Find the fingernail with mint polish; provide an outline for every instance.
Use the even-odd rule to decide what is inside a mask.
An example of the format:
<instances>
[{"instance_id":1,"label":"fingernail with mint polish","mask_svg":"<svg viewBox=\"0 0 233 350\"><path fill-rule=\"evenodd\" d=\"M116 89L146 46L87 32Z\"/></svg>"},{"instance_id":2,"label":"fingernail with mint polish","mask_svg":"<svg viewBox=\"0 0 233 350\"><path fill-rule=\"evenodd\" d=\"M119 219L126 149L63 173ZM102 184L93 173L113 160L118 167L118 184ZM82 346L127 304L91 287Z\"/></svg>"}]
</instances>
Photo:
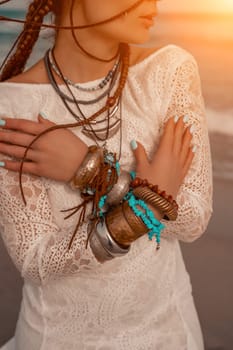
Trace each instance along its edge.
<instances>
[{"instance_id":1,"label":"fingernail with mint polish","mask_svg":"<svg viewBox=\"0 0 233 350\"><path fill-rule=\"evenodd\" d=\"M0 119L0 126L5 126L6 125L6 121L4 119Z\"/></svg>"},{"instance_id":2,"label":"fingernail with mint polish","mask_svg":"<svg viewBox=\"0 0 233 350\"><path fill-rule=\"evenodd\" d=\"M189 116L187 115L186 114L183 118L184 123L187 123L189 119Z\"/></svg>"},{"instance_id":3,"label":"fingernail with mint polish","mask_svg":"<svg viewBox=\"0 0 233 350\"><path fill-rule=\"evenodd\" d=\"M174 117L174 121L176 124L179 118L179 116L177 115L175 116Z\"/></svg>"},{"instance_id":4,"label":"fingernail with mint polish","mask_svg":"<svg viewBox=\"0 0 233 350\"><path fill-rule=\"evenodd\" d=\"M192 152L195 153L196 153L197 149L197 146L195 144L192 149Z\"/></svg>"},{"instance_id":5,"label":"fingernail with mint polish","mask_svg":"<svg viewBox=\"0 0 233 350\"><path fill-rule=\"evenodd\" d=\"M132 140L130 144L132 149L132 150L136 150L138 146L136 141L134 140Z\"/></svg>"},{"instance_id":6,"label":"fingernail with mint polish","mask_svg":"<svg viewBox=\"0 0 233 350\"><path fill-rule=\"evenodd\" d=\"M47 115L42 111L41 110L39 114L42 118L47 119L48 119Z\"/></svg>"},{"instance_id":7,"label":"fingernail with mint polish","mask_svg":"<svg viewBox=\"0 0 233 350\"><path fill-rule=\"evenodd\" d=\"M5 167L5 162L1 161L0 162L0 167Z\"/></svg>"}]
</instances>

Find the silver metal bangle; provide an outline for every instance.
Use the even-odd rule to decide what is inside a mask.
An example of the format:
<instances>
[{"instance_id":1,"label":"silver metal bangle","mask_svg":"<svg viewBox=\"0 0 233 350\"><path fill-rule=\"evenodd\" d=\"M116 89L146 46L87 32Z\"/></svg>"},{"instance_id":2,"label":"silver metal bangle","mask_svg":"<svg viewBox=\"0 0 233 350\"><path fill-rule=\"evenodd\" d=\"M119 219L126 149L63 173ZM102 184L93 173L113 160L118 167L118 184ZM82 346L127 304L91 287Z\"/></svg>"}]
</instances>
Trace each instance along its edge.
<instances>
[{"instance_id":1,"label":"silver metal bangle","mask_svg":"<svg viewBox=\"0 0 233 350\"><path fill-rule=\"evenodd\" d=\"M108 231L105 222L100 222L96 225L95 229L90 238L90 246L95 256L100 262L104 262L105 261L110 260L116 257L120 257L128 253L130 249L130 246L126 248L124 248L117 244Z\"/></svg>"},{"instance_id":2,"label":"silver metal bangle","mask_svg":"<svg viewBox=\"0 0 233 350\"><path fill-rule=\"evenodd\" d=\"M106 203L111 206L114 206L120 203L126 194L128 193L131 179L129 172L122 170L118 178L118 180L109 193L108 192Z\"/></svg>"}]
</instances>

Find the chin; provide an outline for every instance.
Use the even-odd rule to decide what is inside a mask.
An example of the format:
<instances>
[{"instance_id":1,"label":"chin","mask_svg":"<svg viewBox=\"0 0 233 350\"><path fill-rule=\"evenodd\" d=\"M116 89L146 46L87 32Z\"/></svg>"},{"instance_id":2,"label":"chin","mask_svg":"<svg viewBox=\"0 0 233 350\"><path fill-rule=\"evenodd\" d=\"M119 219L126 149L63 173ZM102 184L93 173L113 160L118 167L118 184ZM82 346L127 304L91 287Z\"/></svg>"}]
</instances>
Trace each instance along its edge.
<instances>
[{"instance_id":1,"label":"chin","mask_svg":"<svg viewBox=\"0 0 233 350\"><path fill-rule=\"evenodd\" d=\"M129 31L128 33L126 32L129 37L131 37L130 39L131 41L129 42L136 44L144 44L148 42L151 38L151 30L153 26L152 25L148 26L142 25L138 25L134 27L134 31Z\"/></svg>"},{"instance_id":2,"label":"chin","mask_svg":"<svg viewBox=\"0 0 233 350\"><path fill-rule=\"evenodd\" d=\"M146 33L143 33L140 35L135 36L135 35L130 38L128 38L126 42L133 44L146 44L150 39L150 34L148 30Z\"/></svg>"}]
</instances>

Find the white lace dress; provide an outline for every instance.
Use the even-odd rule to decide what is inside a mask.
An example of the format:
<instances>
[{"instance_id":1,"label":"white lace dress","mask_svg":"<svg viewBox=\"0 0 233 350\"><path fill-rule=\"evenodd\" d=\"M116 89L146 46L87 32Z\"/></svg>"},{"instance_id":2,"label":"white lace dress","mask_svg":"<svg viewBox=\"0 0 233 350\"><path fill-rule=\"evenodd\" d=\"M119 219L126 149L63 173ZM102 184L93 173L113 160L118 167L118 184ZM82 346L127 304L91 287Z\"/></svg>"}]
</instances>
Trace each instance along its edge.
<instances>
[{"instance_id":1,"label":"white lace dress","mask_svg":"<svg viewBox=\"0 0 233 350\"><path fill-rule=\"evenodd\" d=\"M178 241L191 242L201 236L205 230L212 211L212 173L208 133L197 65L192 55L183 49L174 45L167 45L149 56L145 60L130 68L128 80L123 94L123 113L122 168L129 170L134 168L134 160L130 145L132 138L141 141L150 156L156 148L165 122L170 116L189 114L189 124L195 124L194 142L197 146L197 151L192 165L180 190L177 200L180 207L177 222L166 222L166 227L162 235L161 250L155 251L156 244L149 241L146 235L134 242L128 255L102 264L97 262L90 249L85 249L86 235L86 225L82 226L70 251L66 250L76 222L75 217L65 221L61 210L77 205L80 200L78 192L74 192L64 183L27 175L23 175L23 184L27 200L26 208L21 199L18 183L18 175L4 169L0 169L0 230L8 251L11 257L24 279L23 298L13 346L17 350L183 350L203 350L203 344L201 332L192 297L190 280L185 268ZM43 111L51 121L58 123L69 123L75 121L49 84L31 84L1 83L0 88L0 115L37 120L38 112ZM115 151L119 151L119 133L108 141L108 149ZM93 142L81 134L78 128L73 131L89 145ZM88 116L93 110L93 106L85 109ZM82 85L91 86L93 81Z\"/></svg>"}]
</instances>

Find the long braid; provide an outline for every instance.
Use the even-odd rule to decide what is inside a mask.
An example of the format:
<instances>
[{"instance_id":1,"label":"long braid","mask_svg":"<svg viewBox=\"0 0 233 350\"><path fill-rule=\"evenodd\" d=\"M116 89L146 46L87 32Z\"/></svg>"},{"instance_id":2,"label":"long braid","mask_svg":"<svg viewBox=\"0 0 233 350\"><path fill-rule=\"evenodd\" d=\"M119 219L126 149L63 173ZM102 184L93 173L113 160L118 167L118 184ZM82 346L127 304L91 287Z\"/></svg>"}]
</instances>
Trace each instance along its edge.
<instances>
[{"instance_id":1,"label":"long braid","mask_svg":"<svg viewBox=\"0 0 233 350\"><path fill-rule=\"evenodd\" d=\"M8 79L19 74L23 71L29 57L38 38L44 18L49 12L53 11L53 0L34 0L29 6L23 30L20 36L15 52L9 59L6 64L0 77L0 82Z\"/></svg>"}]
</instances>

